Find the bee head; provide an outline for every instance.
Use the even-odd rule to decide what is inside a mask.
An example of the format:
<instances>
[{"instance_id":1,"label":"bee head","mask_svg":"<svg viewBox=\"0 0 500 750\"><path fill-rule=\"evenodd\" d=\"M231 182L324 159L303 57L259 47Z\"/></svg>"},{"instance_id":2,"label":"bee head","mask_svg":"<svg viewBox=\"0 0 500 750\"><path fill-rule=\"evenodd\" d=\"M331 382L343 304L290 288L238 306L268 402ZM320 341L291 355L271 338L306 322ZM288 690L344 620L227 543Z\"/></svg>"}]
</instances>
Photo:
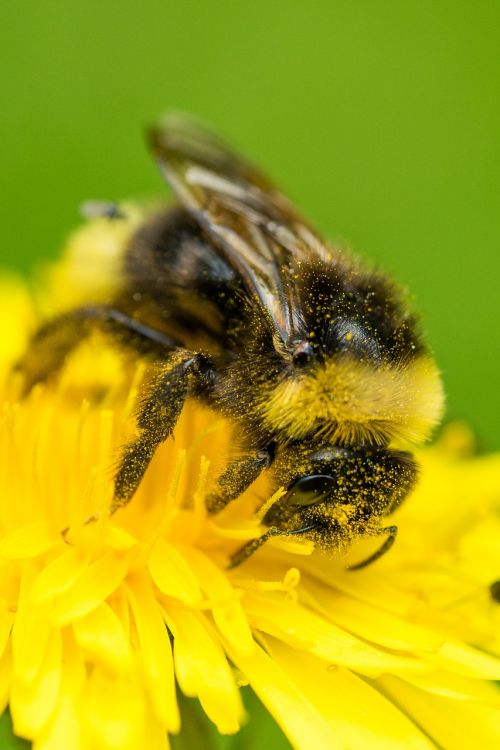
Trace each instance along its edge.
<instances>
[{"instance_id":1,"label":"bee head","mask_svg":"<svg viewBox=\"0 0 500 750\"><path fill-rule=\"evenodd\" d=\"M393 511L404 499L414 484L417 474L417 465L409 452L387 450L334 448L329 447L315 451L305 458L295 450L285 453L278 462L276 470L278 476L287 483L287 493L270 508L264 519L264 523L292 530L306 526L314 527L325 538L329 536L341 539L344 529L346 538L358 530L360 534L367 525Z\"/></svg>"},{"instance_id":2,"label":"bee head","mask_svg":"<svg viewBox=\"0 0 500 750\"><path fill-rule=\"evenodd\" d=\"M301 268L301 308L303 315L297 317L297 335L290 344L288 354L289 365L271 392L263 392L260 415L266 427L283 443L314 439L345 446L371 445L377 447L396 442L400 445L418 444L427 438L442 416L443 394L439 372L433 359L421 341L417 322L408 310L401 292L383 277L355 270L340 269L334 264L319 270L313 266Z\"/></svg>"}]
</instances>

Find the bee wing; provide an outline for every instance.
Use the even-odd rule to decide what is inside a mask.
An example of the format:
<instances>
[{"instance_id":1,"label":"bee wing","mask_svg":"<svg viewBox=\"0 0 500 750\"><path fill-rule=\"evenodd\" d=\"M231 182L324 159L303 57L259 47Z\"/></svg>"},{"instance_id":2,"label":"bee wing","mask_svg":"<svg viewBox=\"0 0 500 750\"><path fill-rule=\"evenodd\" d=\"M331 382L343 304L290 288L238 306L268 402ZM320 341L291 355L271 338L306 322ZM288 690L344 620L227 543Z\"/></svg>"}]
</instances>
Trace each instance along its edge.
<instances>
[{"instance_id":1,"label":"bee wing","mask_svg":"<svg viewBox=\"0 0 500 750\"><path fill-rule=\"evenodd\" d=\"M299 261L313 254L327 254L323 244L306 224L286 198L279 193L265 176L231 150L215 136L197 123L182 115L170 115L148 133L151 147L160 168L180 200L211 236L225 257L242 277L250 293L256 297L280 340L285 343L300 330L299 306L295 303L295 286L291 280L293 270Z\"/></svg>"}]
</instances>

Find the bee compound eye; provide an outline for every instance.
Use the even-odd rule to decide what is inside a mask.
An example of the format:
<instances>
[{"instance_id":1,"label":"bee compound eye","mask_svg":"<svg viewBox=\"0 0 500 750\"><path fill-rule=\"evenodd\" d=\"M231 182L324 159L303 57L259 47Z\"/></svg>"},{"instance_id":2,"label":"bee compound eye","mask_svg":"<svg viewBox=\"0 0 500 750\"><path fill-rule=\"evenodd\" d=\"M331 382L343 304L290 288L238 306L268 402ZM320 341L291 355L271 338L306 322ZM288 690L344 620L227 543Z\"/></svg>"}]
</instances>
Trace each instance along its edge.
<instances>
[{"instance_id":1,"label":"bee compound eye","mask_svg":"<svg viewBox=\"0 0 500 750\"><path fill-rule=\"evenodd\" d=\"M327 332L326 340L328 348L332 348L336 351L363 359L372 360L377 361L380 357L380 352L378 343L374 333L360 322L349 318L339 318L331 323Z\"/></svg>"},{"instance_id":2,"label":"bee compound eye","mask_svg":"<svg viewBox=\"0 0 500 750\"><path fill-rule=\"evenodd\" d=\"M290 486L286 497L287 503L296 506L308 506L323 501L337 486L336 480L333 476L320 474L302 476L294 481Z\"/></svg>"}]
</instances>

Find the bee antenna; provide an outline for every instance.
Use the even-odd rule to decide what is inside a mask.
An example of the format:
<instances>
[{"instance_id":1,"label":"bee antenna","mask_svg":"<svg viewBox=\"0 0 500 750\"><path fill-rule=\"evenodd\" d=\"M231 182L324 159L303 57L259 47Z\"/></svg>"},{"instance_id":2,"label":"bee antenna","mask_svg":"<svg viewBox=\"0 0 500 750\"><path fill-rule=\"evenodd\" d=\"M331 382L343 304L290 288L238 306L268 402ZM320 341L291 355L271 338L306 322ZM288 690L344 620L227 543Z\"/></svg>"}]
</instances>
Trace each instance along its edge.
<instances>
[{"instance_id":1,"label":"bee antenna","mask_svg":"<svg viewBox=\"0 0 500 750\"><path fill-rule=\"evenodd\" d=\"M106 218L111 220L122 219L126 218L126 214L118 204L110 201L89 200L84 202L80 206L80 213L82 218L88 220L100 218Z\"/></svg>"},{"instance_id":2,"label":"bee antenna","mask_svg":"<svg viewBox=\"0 0 500 750\"><path fill-rule=\"evenodd\" d=\"M398 528L397 526L389 526L380 530L379 534L387 533L388 537L377 551L364 560L356 564L347 567L346 570L350 572L364 568L373 563L385 554L393 545L396 539Z\"/></svg>"},{"instance_id":3,"label":"bee antenna","mask_svg":"<svg viewBox=\"0 0 500 750\"><path fill-rule=\"evenodd\" d=\"M317 528L317 524L309 524L311 525L294 530L284 530L277 527L271 527L261 536L253 539L231 556L228 568L229 569L235 568L247 559L269 539L275 536L287 536L298 535Z\"/></svg>"}]
</instances>

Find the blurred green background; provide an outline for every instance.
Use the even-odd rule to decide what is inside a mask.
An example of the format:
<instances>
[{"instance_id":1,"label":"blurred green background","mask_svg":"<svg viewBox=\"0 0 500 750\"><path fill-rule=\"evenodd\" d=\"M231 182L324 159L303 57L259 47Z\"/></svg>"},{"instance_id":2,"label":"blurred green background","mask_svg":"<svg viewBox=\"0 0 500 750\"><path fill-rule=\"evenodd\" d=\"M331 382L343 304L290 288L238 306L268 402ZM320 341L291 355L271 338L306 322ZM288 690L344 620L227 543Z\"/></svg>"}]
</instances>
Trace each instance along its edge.
<instances>
[{"instance_id":1,"label":"blurred green background","mask_svg":"<svg viewBox=\"0 0 500 750\"><path fill-rule=\"evenodd\" d=\"M66 232L78 222L78 205L87 198L112 199L161 195L166 190L143 144L143 126L169 108L181 108L207 120L269 171L328 238L342 240L388 270L411 289L444 375L448 399L448 417L464 417L474 425L485 448L500 447L498 383L500 379L499 273L500 267L500 2L428 0L318 0L188 1L46 0L5 5L2 14L1 116L3 237L0 262L27 272L37 259L56 256Z\"/></svg>"},{"instance_id":2,"label":"blurred green background","mask_svg":"<svg viewBox=\"0 0 500 750\"><path fill-rule=\"evenodd\" d=\"M143 144L142 127L168 108L184 109L208 121L263 165L327 237L343 241L390 271L412 291L445 378L449 418L464 417L476 428L483 448L500 448L499 410L500 355L499 296L500 266L500 2L449 0L312 0L194 1L149 0L48 0L3 4L0 77L2 166L0 205L3 213L0 264L27 272L39 259L55 257L66 233L78 222L78 205L88 198L113 199L161 195L166 190ZM264 724L260 734L273 743Z\"/></svg>"}]
</instances>

